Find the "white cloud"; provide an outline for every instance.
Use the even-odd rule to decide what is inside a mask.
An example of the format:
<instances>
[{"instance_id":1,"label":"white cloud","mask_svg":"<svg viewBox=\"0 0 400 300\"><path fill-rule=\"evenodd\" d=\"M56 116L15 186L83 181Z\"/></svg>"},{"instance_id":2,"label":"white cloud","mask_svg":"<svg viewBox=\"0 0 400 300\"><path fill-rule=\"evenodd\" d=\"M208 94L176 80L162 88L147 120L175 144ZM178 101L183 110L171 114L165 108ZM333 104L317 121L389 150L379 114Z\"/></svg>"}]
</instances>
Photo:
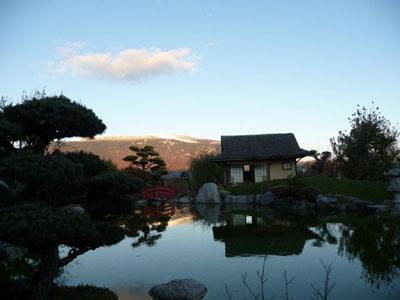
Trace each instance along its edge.
<instances>
[{"instance_id":1,"label":"white cloud","mask_svg":"<svg viewBox=\"0 0 400 300\"><path fill-rule=\"evenodd\" d=\"M193 54L189 48L181 48L164 51L157 48L137 48L126 49L117 53L92 53L82 54L78 52L84 45L72 43L58 49L59 61L47 62L47 68L51 73L56 74L71 72L78 75L114 80L137 81L143 80L162 75L171 74L179 72L190 72L196 70L199 57Z\"/></svg>"}]
</instances>

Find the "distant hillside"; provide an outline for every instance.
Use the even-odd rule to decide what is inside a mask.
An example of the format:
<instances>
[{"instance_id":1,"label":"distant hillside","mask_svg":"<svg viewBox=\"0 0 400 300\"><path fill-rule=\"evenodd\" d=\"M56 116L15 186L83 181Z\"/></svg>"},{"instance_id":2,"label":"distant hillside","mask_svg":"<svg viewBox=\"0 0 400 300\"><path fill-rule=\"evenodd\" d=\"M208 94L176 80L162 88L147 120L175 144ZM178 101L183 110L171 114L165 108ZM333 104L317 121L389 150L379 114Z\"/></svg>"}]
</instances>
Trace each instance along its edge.
<instances>
[{"instance_id":1,"label":"distant hillside","mask_svg":"<svg viewBox=\"0 0 400 300\"><path fill-rule=\"evenodd\" d=\"M162 138L154 136L137 137L133 136L124 137L112 136L110 137L102 137L91 140L69 141L62 145L61 151L77 151L81 150L94 153L104 159L111 160L117 167L122 168L128 165L122 158L133 153L129 150L129 146L133 144L142 147L146 145L154 146L155 148L165 160L169 171L180 171L187 170L189 161L193 157L197 157L203 154L216 153L220 151L220 141L205 139L198 139L186 136L178 136L170 138Z\"/></svg>"}]
</instances>

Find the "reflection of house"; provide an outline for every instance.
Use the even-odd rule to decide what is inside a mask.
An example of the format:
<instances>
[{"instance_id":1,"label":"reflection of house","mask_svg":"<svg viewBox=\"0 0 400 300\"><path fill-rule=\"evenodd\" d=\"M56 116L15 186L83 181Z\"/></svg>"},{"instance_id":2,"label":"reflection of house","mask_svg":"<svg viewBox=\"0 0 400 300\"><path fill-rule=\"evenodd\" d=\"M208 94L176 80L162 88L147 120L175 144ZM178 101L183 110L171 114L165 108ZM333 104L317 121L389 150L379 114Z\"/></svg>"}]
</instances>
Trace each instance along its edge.
<instances>
[{"instance_id":1,"label":"reflection of house","mask_svg":"<svg viewBox=\"0 0 400 300\"><path fill-rule=\"evenodd\" d=\"M295 137L291 132L287 134L266 134L256 135L224 136L221 137L221 155L214 161L224 163L225 171L225 185L249 182L261 182L269 180L286 178L291 175L296 175L296 159L307 156L309 152L300 148Z\"/></svg>"},{"instance_id":2,"label":"reflection of house","mask_svg":"<svg viewBox=\"0 0 400 300\"><path fill-rule=\"evenodd\" d=\"M301 253L307 240L318 238L318 235L314 234L306 226L299 226L286 221L276 219L266 221L264 218L255 216L248 216L241 214L233 214L227 217L227 223L225 226L213 227L214 239L225 243L225 253L226 257L239 256L266 255L264 254L285 256L288 255L297 255Z\"/></svg>"}]
</instances>

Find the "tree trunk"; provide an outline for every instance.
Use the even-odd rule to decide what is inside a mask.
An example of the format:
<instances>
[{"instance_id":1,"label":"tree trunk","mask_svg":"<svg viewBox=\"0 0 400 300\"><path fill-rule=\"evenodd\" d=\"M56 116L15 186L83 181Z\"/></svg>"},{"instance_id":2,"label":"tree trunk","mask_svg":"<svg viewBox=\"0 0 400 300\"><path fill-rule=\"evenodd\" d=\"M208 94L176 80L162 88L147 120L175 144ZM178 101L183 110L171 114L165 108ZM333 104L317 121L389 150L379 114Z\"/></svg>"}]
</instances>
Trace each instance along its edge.
<instances>
[{"instance_id":1,"label":"tree trunk","mask_svg":"<svg viewBox=\"0 0 400 300\"><path fill-rule=\"evenodd\" d=\"M33 279L30 287L28 290L29 295L26 295L26 299L33 299L38 300L47 299L47 296L53 284L54 280L58 274L59 266L59 256L58 245L55 245L44 251L41 257L41 262L39 266L38 270Z\"/></svg>"}]
</instances>

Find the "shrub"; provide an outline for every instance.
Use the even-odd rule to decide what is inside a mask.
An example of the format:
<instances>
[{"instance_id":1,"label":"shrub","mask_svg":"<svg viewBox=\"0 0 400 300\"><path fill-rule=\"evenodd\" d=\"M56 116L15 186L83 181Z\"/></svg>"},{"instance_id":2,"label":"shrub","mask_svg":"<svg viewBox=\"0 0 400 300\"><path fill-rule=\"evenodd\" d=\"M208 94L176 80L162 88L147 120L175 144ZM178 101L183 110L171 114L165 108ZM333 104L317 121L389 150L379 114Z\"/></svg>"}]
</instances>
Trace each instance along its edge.
<instances>
[{"instance_id":1,"label":"shrub","mask_svg":"<svg viewBox=\"0 0 400 300\"><path fill-rule=\"evenodd\" d=\"M209 182L213 182L219 184L223 184L224 176L224 168L213 161L214 158L216 158L216 155L208 154L210 155L205 155L198 158L192 159L190 163L190 170L192 174L192 180L193 188L196 189L200 188L203 184Z\"/></svg>"},{"instance_id":2,"label":"shrub","mask_svg":"<svg viewBox=\"0 0 400 300\"><path fill-rule=\"evenodd\" d=\"M17 196L24 200L39 201L43 201L53 206L63 206L74 202L73 198L80 196L85 191L84 180L84 176L81 165L73 162L60 155L42 155L27 152L14 155L11 155L0 161L0 176L11 188L19 186Z\"/></svg>"},{"instance_id":3,"label":"shrub","mask_svg":"<svg viewBox=\"0 0 400 300\"><path fill-rule=\"evenodd\" d=\"M81 165L85 176L88 177L92 177L98 175L102 173L111 172L118 172L117 168L109 161L102 160L99 156L94 154L82 151L77 152L70 152L63 154L64 157L73 162Z\"/></svg>"},{"instance_id":4,"label":"shrub","mask_svg":"<svg viewBox=\"0 0 400 300\"><path fill-rule=\"evenodd\" d=\"M127 198L128 194L136 193L142 189L143 183L140 179L133 177L121 172L116 173L107 173L96 176L89 180L88 185L87 201L89 212L93 216L98 217L110 214L120 214L129 213L133 207L133 203Z\"/></svg>"},{"instance_id":5,"label":"shrub","mask_svg":"<svg viewBox=\"0 0 400 300\"><path fill-rule=\"evenodd\" d=\"M188 180L184 178L180 177L172 177L168 178L164 178L164 184L166 187L170 187L174 188L177 194L180 195L187 195L189 192L189 187Z\"/></svg>"}]
</instances>

